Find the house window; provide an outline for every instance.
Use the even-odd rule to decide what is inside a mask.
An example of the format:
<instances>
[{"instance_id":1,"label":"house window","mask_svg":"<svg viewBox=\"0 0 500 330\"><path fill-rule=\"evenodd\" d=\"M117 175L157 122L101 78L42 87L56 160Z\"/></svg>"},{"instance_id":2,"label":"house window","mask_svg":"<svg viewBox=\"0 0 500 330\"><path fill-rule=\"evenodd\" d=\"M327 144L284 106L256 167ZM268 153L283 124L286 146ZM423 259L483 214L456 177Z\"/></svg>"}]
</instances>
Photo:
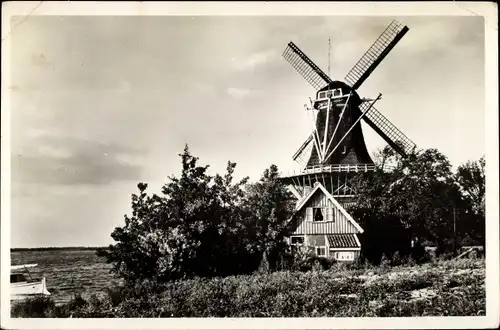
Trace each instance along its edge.
<instances>
[{"instance_id":1,"label":"house window","mask_svg":"<svg viewBox=\"0 0 500 330\"><path fill-rule=\"evenodd\" d=\"M340 89L336 89L332 90L324 91L318 93L317 99L320 100L327 98L334 98L342 96L342 90Z\"/></svg>"},{"instance_id":2,"label":"house window","mask_svg":"<svg viewBox=\"0 0 500 330\"><path fill-rule=\"evenodd\" d=\"M302 236L291 236L290 240L290 244L293 245L300 245L304 244L304 237Z\"/></svg>"},{"instance_id":3,"label":"house window","mask_svg":"<svg viewBox=\"0 0 500 330\"><path fill-rule=\"evenodd\" d=\"M316 248L316 252L317 256L322 257L326 257L326 251L327 251L325 246L319 246L317 247Z\"/></svg>"},{"instance_id":4,"label":"house window","mask_svg":"<svg viewBox=\"0 0 500 330\"><path fill-rule=\"evenodd\" d=\"M340 260L349 261L353 261L354 259L354 252L350 251L344 251L340 252L336 252L335 255L335 259Z\"/></svg>"},{"instance_id":5,"label":"house window","mask_svg":"<svg viewBox=\"0 0 500 330\"><path fill-rule=\"evenodd\" d=\"M315 222L319 222L324 221L324 220L326 216L325 212L325 208L313 208L313 221Z\"/></svg>"},{"instance_id":6,"label":"house window","mask_svg":"<svg viewBox=\"0 0 500 330\"><path fill-rule=\"evenodd\" d=\"M317 222L330 221L334 221L334 215L333 208L323 207L314 207L312 208L307 208L306 211L306 220L308 221Z\"/></svg>"}]
</instances>

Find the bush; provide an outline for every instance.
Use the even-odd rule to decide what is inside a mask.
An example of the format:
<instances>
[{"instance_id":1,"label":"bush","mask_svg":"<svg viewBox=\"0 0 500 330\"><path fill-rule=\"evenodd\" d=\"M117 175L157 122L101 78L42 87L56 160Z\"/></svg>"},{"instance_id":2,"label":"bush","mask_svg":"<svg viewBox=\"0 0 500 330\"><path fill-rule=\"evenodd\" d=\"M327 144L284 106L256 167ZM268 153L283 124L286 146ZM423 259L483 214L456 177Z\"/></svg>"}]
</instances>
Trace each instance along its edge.
<instances>
[{"instance_id":1,"label":"bush","mask_svg":"<svg viewBox=\"0 0 500 330\"><path fill-rule=\"evenodd\" d=\"M390 269L391 265L390 259L388 258L387 258L386 254L383 254L380 263L379 268L384 271L386 271Z\"/></svg>"},{"instance_id":2,"label":"bush","mask_svg":"<svg viewBox=\"0 0 500 330\"><path fill-rule=\"evenodd\" d=\"M309 255L303 260L296 260L293 265L292 269L304 272L315 270L317 271L322 270L327 270L331 268L336 262L334 259L322 257L319 257L315 255Z\"/></svg>"},{"instance_id":3,"label":"bush","mask_svg":"<svg viewBox=\"0 0 500 330\"><path fill-rule=\"evenodd\" d=\"M396 251L393 255L391 261L391 265L394 266L399 266L403 263L403 259L400 256L399 251Z\"/></svg>"},{"instance_id":4,"label":"bush","mask_svg":"<svg viewBox=\"0 0 500 330\"><path fill-rule=\"evenodd\" d=\"M54 308L55 304L53 300L49 297L41 296L39 297L31 297L23 301L17 302L14 303L11 308L11 316L23 318L28 317L46 317L48 312Z\"/></svg>"},{"instance_id":5,"label":"bush","mask_svg":"<svg viewBox=\"0 0 500 330\"><path fill-rule=\"evenodd\" d=\"M109 290L108 297L93 296L87 301L77 295L69 303L56 307L50 299L29 300L13 307L12 314L18 317L350 317L456 315L467 316L485 315L484 260L464 259L411 267L403 266L397 268L397 272L388 272L381 268L355 269L361 265L337 263L327 272L296 272L284 271L267 274L241 275L222 278L195 278L158 284L154 281L138 281L132 286ZM416 291L432 291L434 295L417 299L411 294Z\"/></svg>"}]
</instances>

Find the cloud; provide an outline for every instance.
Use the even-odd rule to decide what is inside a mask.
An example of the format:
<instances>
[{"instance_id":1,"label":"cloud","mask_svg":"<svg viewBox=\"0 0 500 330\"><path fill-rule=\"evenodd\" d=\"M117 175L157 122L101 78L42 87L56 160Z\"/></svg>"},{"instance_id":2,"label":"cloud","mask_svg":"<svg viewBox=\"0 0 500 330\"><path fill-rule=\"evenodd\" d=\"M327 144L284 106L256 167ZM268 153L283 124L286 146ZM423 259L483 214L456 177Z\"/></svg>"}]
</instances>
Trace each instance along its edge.
<instances>
[{"instance_id":1,"label":"cloud","mask_svg":"<svg viewBox=\"0 0 500 330\"><path fill-rule=\"evenodd\" d=\"M51 136L45 136L37 139L38 143L18 152L13 151L12 158L12 180L23 184L64 185L95 184L107 184L115 181L128 180L136 180L140 177L142 166L139 160L144 151L131 148L127 146L84 140Z\"/></svg>"},{"instance_id":2,"label":"cloud","mask_svg":"<svg viewBox=\"0 0 500 330\"><path fill-rule=\"evenodd\" d=\"M54 148L53 146L49 145L41 145L38 150L40 154L47 156L47 157L61 159L69 158L72 156L72 152L68 150L66 150L59 148Z\"/></svg>"},{"instance_id":3,"label":"cloud","mask_svg":"<svg viewBox=\"0 0 500 330\"><path fill-rule=\"evenodd\" d=\"M247 98L253 96L260 96L261 92L257 90L248 89L244 88L239 88L229 87L231 88L227 88L227 94L236 99L240 99Z\"/></svg>"},{"instance_id":4,"label":"cloud","mask_svg":"<svg viewBox=\"0 0 500 330\"><path fill-rule=\"evenodd\" d=\"M206 95L210 96L214 96L217 92L217 91L216 87L212 84L201 82L193 82L193 86L196 92L202 93L205 97Z\"/></svg>"},{"instance_id":5,"label":"cloud","mask_svg":"<svg viewBox=\"0 0 500 330\"><path fill-rule=\"evenodd\" d=\"M274 50L270 50L254 53L246 57L241 59L237 58L231 58L233 68L241 71L254 70L258 67L265 65L276 59L277 55L276 50L272 49Z\"/></svg>"}]
</instances>

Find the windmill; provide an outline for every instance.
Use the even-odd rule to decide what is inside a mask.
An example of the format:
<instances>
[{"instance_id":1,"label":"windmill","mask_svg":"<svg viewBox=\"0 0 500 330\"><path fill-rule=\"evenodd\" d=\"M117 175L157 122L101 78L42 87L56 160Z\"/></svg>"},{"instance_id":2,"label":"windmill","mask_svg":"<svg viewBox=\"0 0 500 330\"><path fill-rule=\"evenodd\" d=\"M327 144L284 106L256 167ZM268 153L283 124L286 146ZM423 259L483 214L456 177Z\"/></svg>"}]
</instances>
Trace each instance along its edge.
<instances>
[{"instance_id":1,"label":"windmill","mask_svg":"<svg viewBox=\"0 0 500 330\"><path fill-rule=\"evenodd\" d=\"M403 156L407 156L416 145L373 106L381 97L381 93L374 99L360 98L357 91L375 69L408 31L408 27L403 25L397 21L393 21L381 34L347 74L343 81L333 80L326 74L292 42L288 44L283 54L284 59L316 90L316 99L305 105L306 111L312 115L313 129L310 135L293 156L293 160L298 162L304 167L300 173L281 177L292 186L292 191L300 199L311 189L315 182L321 182L335 198L352 197L355 192L349 187L349 181L355 173L362 171L375 171L375 165L367 150L360 121L362 120L377 133L394 149Z\"/></svg>"}]
</instances>

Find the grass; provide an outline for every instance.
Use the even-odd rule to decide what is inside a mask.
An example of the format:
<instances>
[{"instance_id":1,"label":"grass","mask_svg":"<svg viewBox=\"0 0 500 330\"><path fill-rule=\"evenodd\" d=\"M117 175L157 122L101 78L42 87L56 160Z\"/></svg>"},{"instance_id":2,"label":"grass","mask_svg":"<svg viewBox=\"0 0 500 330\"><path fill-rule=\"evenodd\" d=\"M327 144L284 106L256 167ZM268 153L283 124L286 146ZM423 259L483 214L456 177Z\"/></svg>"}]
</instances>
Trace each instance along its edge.
<instances>
[{"instance_id":1,"label":"grass","mask_svg":"<svg viewBox=\"0 0 500 330\"><path fill-rule=\"evenodd\" d=\"M92 298L88 301L80 299L61 306L56 306L48 300L32 300L12 306L12 317L224 317L361 317L384 316L439 316L443 315L464 316L485 315L485 259L432 262L418 266L378 267L368 266L356 269L336 264L329 271L291 272L281 272L208 279L199 278L162 284L144 283L129 290L113 290L104 299Z\"/></svg>"}]
</instances>

